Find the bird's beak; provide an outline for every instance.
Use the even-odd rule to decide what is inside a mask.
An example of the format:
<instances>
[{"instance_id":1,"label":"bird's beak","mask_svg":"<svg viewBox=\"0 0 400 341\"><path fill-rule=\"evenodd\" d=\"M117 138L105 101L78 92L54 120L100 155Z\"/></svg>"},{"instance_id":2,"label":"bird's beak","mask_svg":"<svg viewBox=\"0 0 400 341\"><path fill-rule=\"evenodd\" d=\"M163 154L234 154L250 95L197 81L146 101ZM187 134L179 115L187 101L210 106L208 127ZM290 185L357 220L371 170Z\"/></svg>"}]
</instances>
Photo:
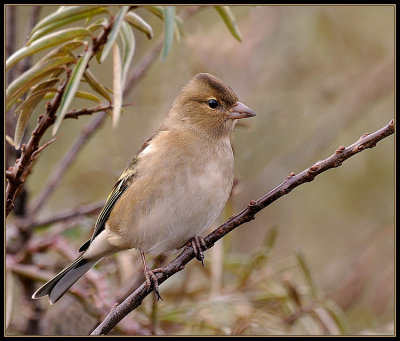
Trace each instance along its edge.
<instances>
[{"instance_id":1,"label":"bird's beak","mask_svg":"<svg viewBox=\"0 0 400 341\"><path fill-rule=\"evenodd\" d=\"M230 112L228 113L227 118L232 119L240 119L245 118L252 117L256 116L255 112L251 109L242 103L238 101L234 106Z\"/></svg>"}]
</instances>

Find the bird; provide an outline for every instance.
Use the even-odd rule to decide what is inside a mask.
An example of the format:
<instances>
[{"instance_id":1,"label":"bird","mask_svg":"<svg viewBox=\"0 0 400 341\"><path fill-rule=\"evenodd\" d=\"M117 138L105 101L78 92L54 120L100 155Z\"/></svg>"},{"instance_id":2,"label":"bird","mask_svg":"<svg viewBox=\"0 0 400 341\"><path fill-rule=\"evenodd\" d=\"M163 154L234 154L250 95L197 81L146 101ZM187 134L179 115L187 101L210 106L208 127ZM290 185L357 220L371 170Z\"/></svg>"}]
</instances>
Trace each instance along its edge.
<instances>
[{"instance_id":1,"label":"bird","mask_svg":"<svg viewBox=\"0 0 400 341\"><path fill-rule=\"evenodd\" d=\"M234 158L231 142L231 135L237 120L256 116L255 112L240 101L232 88L219 78L208 73L200 73L195 75L182 89L173 102L164 120L152 136L147 139L114 185L95 223L93 234L78 250L79 255L71 264L42 286L32 296L33 300L48 295L49 304L54 304L67 292L70 287L92 267L105 257L120 251L131 249L139 250L143 263L146 284L152 288L160 299L156 273L163 269L150 270L145 259L145 253L157 255L170 253L189 245L193 246L195 257L202 262L206 248L202 235L211 225L223 210L232 190L234 175Z\"/></svg>"}]
</instances>

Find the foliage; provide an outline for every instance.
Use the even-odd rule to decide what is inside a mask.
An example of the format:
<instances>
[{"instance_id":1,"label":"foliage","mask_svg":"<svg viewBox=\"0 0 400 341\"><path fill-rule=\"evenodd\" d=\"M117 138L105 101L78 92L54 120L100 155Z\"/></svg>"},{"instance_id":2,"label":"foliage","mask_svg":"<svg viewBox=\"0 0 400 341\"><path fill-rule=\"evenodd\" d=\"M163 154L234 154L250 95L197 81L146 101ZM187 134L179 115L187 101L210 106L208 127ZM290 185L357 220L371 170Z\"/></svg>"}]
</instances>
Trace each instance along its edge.
<instances>
[{"instance_id":1,"label":"foliage","mask_svg":"<svg viewBox=\"0 0 400 341\"><path fill-rule=\"evenodd\" d=\"M14 52L6 61L6 70L10 69L23 59L45 50L53 49L28 70L22 74L9 85L6 91L6 109L9 110L15 103L19 104L15 111L18 115L18 120L15 131L13 143L18 150L32 113L42 100L48 98L57 91L54 87L57 83L62 84L68 70L73 69L57 112L57 118L51 134L56 135L65 115L71 107L72 100L79 94L86 99L101 102L101 98L110 101L112 96L113 108L112 113L114 126L118 125L122 103L122 94L127 74L135 52L135 40L134 31L144 33L148 39L153 39L153 29L144 19L134 12L137 6L122 6L115 15L111 6L61 6L58 10L43 19L35 25L25 46ZM164 21L164 40L161 59L165 60L171 49L174 37L180 39L182 28L181 19L175 12L175 6L142 6ZM89 70L91 61L94 56L100 65L107 59L111 50L114 50L113 57L114 70L113 75L113 91L107 89ZM234 37L241 40L233 15L228 6L215 6ZM88 82L93 92L84 96L78 90L82 82ZM65 26L73 22L77 27L65 28Z\"/></svg>"}]
</instances>

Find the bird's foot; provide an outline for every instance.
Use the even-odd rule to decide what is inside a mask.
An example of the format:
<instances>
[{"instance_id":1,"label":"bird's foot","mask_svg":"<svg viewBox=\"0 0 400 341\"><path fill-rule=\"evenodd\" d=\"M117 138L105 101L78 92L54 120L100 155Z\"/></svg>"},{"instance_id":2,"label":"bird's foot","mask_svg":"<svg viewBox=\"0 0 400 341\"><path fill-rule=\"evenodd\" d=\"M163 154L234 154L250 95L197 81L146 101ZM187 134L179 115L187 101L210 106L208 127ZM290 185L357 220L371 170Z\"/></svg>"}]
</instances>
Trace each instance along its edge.
<instances>
[{"instance_id":1,"label":"bird's foot","mask_svg":"<svg viewBox=\"0 0 400 341\"><path fill-rule=\"evenodd\" d=\"M158 278L155 273L165 273L163 268L158 268L151 270L149 268L145 259L145 255L143 251L141 249L140 252L144 268L144 275L146 280L146 284L148 288L153 288L157 296L157 300L163 300L159 292L159 289Z\"/></svg>"},{"instance_id":2,"label":"bird's foot","mask_svg":"<svg viewBox=\"0 0 400 341\"><path fill-rule=\"evenodd\" d=\"M164 273L164 269L162 268L158 268L151 270L147 268L147 265L144 270L144 275L146 280L146 284L149 288L153 288L157 296L157 300L163 300L159 292L158 278L156 275L156 273L160 273L158 272Z\"/></svg>"},{"instance_id":3,"label":"bird's foot","mask_svg":"<svg viewBox=\"0 0 400 341\"><path fill-rule=\"evenodd\" d=\"M203 238L199 236L195 236L190 240L191 245L193 248L195 256L198 261L201 261L202 266L204 267L204 261L203 263L204 257L203 249L204 250L208 249Z\"/></svg>"}]
</instances>

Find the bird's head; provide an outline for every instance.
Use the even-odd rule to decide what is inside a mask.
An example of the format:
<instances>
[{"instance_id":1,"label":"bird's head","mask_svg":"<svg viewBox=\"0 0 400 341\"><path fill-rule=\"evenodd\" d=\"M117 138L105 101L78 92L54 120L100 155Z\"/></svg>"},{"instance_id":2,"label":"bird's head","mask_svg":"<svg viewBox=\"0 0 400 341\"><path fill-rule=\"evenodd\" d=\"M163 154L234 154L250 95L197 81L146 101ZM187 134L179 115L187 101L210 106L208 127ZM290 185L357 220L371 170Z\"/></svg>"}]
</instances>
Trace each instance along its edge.
<instances>
[{"instance_id":1,"label":"bird's head","mask_svg":"<svg viewBox=\"0 0 400 341\"><path fill-rule=\"evenodd\" d=\"M174 126L184 129L193 129L215 138L227 136L231 133L237 120L243 118L251 117L255 116L255 112L239 101L237 96L231 88L221 80L211 74L205 73L199 73L193 77L176 98L169 112L167 120L173 122Z\"/></svg>"}]
</instances>

